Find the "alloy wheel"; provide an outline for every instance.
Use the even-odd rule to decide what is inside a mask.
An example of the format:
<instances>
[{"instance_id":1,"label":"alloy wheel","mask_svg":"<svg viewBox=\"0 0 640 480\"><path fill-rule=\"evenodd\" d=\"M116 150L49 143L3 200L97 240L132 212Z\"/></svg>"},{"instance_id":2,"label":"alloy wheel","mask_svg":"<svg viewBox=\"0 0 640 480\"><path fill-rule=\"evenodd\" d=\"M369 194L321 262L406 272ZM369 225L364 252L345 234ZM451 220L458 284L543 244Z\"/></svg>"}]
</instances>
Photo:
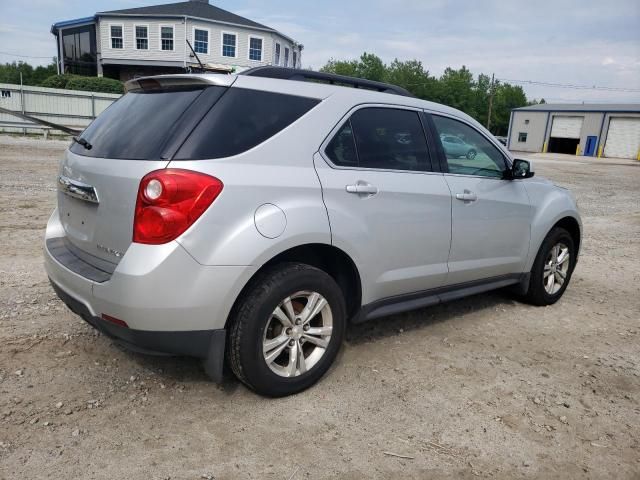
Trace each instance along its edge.
<instances>
[{"instance_id":1,"label":"alloy wheel","mask_svg":"<svg viewBox=\"0 0 640 480\"><path fill-rule=\"evenodd\" d=\"M273 372L282 377L295 377L303 374L312 369L324 355L331 340L333 325L333 317L331 307L325 298L317 292L309 291L299 291L283 299L268 319L263 338L263 356L266 363Z\"/></svg>"},{"instance_id":2,"label":"alloy wheel","mask_svg":"<svg viewBox=\"0 0 640 480\"><path fill-rule=\"evenodd\" d=\"M564 243L560 242L551 248L547 256L544 266L543 280L545 290L548 294L553 295L557 293L561 289L565 282L567 277L570 265L570 253L569 249Z\"/></svg>"}]
</instances>

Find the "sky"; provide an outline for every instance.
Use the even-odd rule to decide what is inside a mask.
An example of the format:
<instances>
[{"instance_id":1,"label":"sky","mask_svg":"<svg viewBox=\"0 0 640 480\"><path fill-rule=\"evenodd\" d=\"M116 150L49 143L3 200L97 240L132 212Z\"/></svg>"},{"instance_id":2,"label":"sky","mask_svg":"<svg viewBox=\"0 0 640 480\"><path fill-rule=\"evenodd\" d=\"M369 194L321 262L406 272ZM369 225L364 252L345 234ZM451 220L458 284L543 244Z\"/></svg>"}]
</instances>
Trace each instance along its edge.
<instances>
[{"instance_id":1,"label":"sky","mask_svg":"<svg viewBox=\"0 0 640 480\"><path fill-rule=\"evenodd\" d=\"M432 75L440 76L446 67L458 68L465 64L474 74L495 74L498 79L603 87L610 90L563 88L521 83L529 98L544 98L548 102L640 102L640 0L317 0L313 1L273 0L211 0L212 4L272 27L304 44L303 67L318 69L330 59L354 59L365 51L377 54L385 61L418 59ZM22 59L33 64L46 64L56 53L54 38L50 33L50 25L58 21L91 16L95 12L172 2L161 0L0 0L0 63Z\"/></svg>"}]
</instances>

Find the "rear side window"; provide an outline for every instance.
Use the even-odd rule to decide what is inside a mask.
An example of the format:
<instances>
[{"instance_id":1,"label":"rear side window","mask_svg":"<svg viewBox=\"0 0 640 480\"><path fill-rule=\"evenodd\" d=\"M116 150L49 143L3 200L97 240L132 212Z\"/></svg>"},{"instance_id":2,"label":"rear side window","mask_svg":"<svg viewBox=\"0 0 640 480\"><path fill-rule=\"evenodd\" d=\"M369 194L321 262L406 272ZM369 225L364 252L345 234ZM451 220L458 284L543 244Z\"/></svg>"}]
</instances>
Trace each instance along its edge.
<instances>
[{"instance_id":1,"label":"rear side window","mask_svg":"<svg viewBox=\"0 0 640 480\"><path fill-rule=\"evenodd\" d=\"M419 114L414 111L386 108L366 108L356 111L327 146L326 153L335 164L340 166L394 170L428 171L430 164L426 140Z\"/></svg>"},{"instance_id":2,"label":"rear side window","mask_svg":"<svg viewBox=\"0 0 640 480\"><path fill-rule=\"evenodd\" d=\"M142 160L159 159L164 145L172 135L185 111L196 101L203 92L204 88L183 88L177 89L154 90L129 92L115 102L94 120L80 136L89 142L92 148L88 149L75 142L71 147L71 151L79 155L102 158ZM223 93L224 88L217 87L209 88L219 88Z\"/></svg>"},{"instance_id":3,"label":"rear side window","mask_svg":"<svg viewBox=\"0 0 640 480\"><path fill-rule=\"evenodd\" d=\"M291 124L318 104L320 100L284 94L246 89L231 88L227 92L205 116L176 154L175 159L181 160L194 159L212 159L232 156L247 151L270 138Z\"/></svg>"}]
</instances>

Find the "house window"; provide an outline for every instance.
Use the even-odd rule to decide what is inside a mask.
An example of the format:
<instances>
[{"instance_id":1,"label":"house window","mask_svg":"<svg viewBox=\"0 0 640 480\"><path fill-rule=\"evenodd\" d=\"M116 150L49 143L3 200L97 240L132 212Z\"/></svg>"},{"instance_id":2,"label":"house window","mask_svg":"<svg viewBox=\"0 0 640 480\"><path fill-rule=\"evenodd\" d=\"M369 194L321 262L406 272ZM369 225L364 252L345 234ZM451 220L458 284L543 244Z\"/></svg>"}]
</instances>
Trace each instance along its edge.
<instances>
[{"instance_id":1,"label":"house window","mask_svg":"<svg viewBox=\"0 0 640 480\"><path fill-rule=\"evenodd\" d=\"M530 119L525 119L524 123L526 124L524 125L528 125L530 121L528 120Z\"/></svg>"},{"instance_id":2,"label":"house window","mask_svg":"<svg viewBox=\"0 0 640 480\"><path fill-rule=\"evenodd\" d=\"M123 28L120 24L120 26L110 25L111 47L113 49L123 49Z\"/></svg>"},{"instance_id":3,"label":"house window","mask_svg":"<svg viewBox=\"0 0 640 480\"><path fill-rule=\"evenodd\" d=\"M227 33L222 33L222 56L235 58L236 56L237 37L235 34Z\"/></svg>"},{"instance_id":4,"label":"house window","mask_svg":"<svg viewBox=\"0 0 640 480\"><path fill-rule=\"evenodd\" d=\"M4 98L11 98L11 91L9 90L2 90L1 93L1 97Z\"/></svg>"},{"instance_id":5,"label":"house window","mask_svg":"<svg viewBox=\"0 0 640 480\"><path fill-rule=\"evenodd\" d=\"M135 25L136 45L136 49L141 50L148 50L148 26L141 26Z\"/></svg>"},{"instance_id":6,"label":"house window","mask_svg":"<svg viewBox=\"0 0 640 480\"><path fill-rule=\"evenodd\" d=\"M518 142L523 143L525 143L527 140L527 133L523 132L519 132L518 137Z\"/></svg>"},{"instance_id":7,"label":"house window","mask_svg":"<svg viewBox=\"0 0 640 480\"><path fill-rule=\"evenodd\" d=\"M297 52L295 51L293 51L292 56L292 67L295 68L297 67Z\"/></svg>"},{"instance_id":8,"label":"house window","mask_svg":"<svg viewBox=\"0 0 640 480\"><path fill-rule=\"evenodd\" d=\"M285 48L284 61L284 67L288 67L289 65L289 55L290 51L289 48Z\"/></svg>"},{"instance_id":9,"label":"house window","mask_svg":"<svg viewBox=\"0 0 640 480\"><path fill-rule=\"evenodd\" d=\"M174 26L160 26L161 40L161 50L171 51L174 50Z\"/></svg>"},{"instance_id":10,"label":"house window","mask_svg":"<svg viewBox=\"0 0 640 480\"><path fill-rule=\"evenodd\" d=\"M253 37L249 37L249 59L256 61L262 61L262 57L263 41L261 38Z\"/></svg>"},{"instance_id":11,"label":"house window","mask_svg":"<svg viewBox=\"0 0 640 480\"><path fill-rule=\"evenodd\" d=\"M194 49L196 53L208 54L209 48L208 50L209 40L209 30L194 29Z\"/></svg>"},{"instance_id":12,"label":"house window","mask_svg":"<svg viewBox=\"0 0 640 480\"><path fill-rule=\"evenodd\" d=\"M281 49L281 45L278 43L276 43L275 46L275 54L274 63L275 65L279 65L280 63Z\"/></svg>"}]
</instances>

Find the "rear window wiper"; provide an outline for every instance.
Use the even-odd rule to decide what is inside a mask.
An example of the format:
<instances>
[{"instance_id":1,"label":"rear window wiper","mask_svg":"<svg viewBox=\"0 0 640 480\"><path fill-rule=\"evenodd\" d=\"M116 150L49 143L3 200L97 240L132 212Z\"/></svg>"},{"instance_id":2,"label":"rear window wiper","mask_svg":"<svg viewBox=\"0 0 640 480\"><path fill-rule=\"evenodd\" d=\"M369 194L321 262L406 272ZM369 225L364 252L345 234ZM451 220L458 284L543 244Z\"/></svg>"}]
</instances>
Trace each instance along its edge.
<instances>
[{"instance_id":1,"label":"rear window wiper","mask_svg":"<svg viewBox=\"0 0 640 480\"><path fill-rule=\"evenodd\" d=\"M79 136L73 136L73 140L77 143L83 146L85 149L90 150L92 149L92 144L90 143L85 139Z\"/></svg>"}]
</instances>

